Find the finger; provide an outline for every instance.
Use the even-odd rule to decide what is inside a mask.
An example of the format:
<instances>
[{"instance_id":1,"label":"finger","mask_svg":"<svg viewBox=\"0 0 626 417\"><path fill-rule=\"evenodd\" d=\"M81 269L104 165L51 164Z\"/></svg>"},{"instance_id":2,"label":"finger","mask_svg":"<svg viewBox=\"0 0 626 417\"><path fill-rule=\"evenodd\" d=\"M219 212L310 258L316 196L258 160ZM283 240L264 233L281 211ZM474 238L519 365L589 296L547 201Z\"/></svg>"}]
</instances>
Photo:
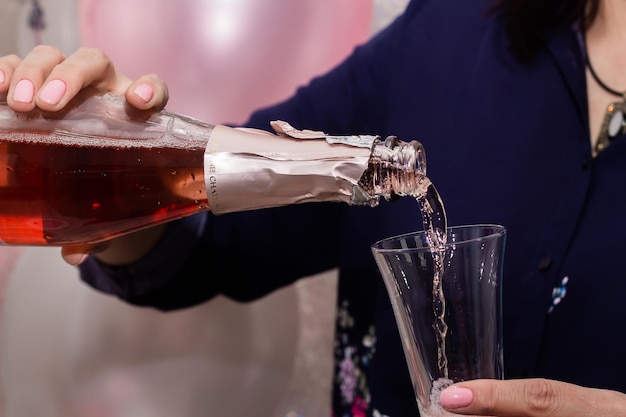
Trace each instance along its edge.
<instances>
[{"instance_id":1,"label":"finger","mask_svg":"<svg viewBox=\"0 0 626 417\"><path fill-rule=\"evenodd\" d=\"M12 65L13 69L5 67L11 73L8 80L9 82L7 100L8 104L17 111L27 111L32 110L35 106L35 96L37 92L43 84L50 71L57 65L65 59L64 54L57 48L46 46L37 46L30 51L23 60L20 61L14 57L10 57L2 63Z\"/></svg>"},{"instance_id":2,"label":"finger","mask_svg":"<svg viewBox=\"0 0 626 417\"><path fill-rule=\"evenodd\" d=\"M0 58L0 93L6 93L9 89L10 84L15 68L20 64L21 60L16 54L7 55Z\"/></svg>"},{"instance_id":3,"label":"finger","mask_svg":"<svg viewBox=\"0 0 626 417\"><path fill-rule=\"evenodd\" d=\"M521 379L507 381L485 380L468 381L456 384L443 391L440 397L441 405L449 411L460 414L507 417L580 417L592 415L602 415L625 416L626 404L626 395L611 391L585 388L571 384L543 379Z\"/></svg>"},{"instance_id":4,"label":"finger","mask_svg":"<svg viewBox=\"0 0 626 417\"><path fill-rule=\"evenodd\" d=\"M93 87L103 92L109 92L120 95L124 95L132 80L116 70L114 66L106 54L100 49L83 47L53 67L49 72L36 98L35 104L45 110L54 111L62 108L83 89L87 87Z\"/></svg>"},{"instance_id":5,"label":"finger","mask_svg":"<svg viewBox=\"0 0 626 417\"><path fill-rule=\"evenodd\" d=\"M162 109L166 104L169 98L169 95L167 87L164 81L159 78L156 74L149 74L141 77L132 83L126 92L126 100L135 107L141 109L148 109L152 108L157 109Z\"/></svg>"},{"instance_id":6,"label":"finger","mask_svg":"<svg viewBox=\"0 0 626 417\"><path fill-rule=\"evenodd\" d=\"M81 245L75 245L62 247L61 252L62 259L68 264L73 266L77 266L83 263L88 257L93 250L93 246L80 244Z\"/></svg>"}]
</instances>

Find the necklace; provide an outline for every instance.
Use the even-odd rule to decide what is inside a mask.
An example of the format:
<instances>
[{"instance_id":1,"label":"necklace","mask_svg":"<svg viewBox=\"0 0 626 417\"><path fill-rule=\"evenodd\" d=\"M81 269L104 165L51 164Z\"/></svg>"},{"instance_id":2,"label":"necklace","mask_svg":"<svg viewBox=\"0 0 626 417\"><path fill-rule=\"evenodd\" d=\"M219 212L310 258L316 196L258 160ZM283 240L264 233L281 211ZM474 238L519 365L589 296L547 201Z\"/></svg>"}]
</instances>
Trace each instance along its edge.
<instances>
[{"instance_id":1,"label":"necklace","mask_svg":"<svg viewBox=\"0 0 626 417\"><path fill-rule=\"evenodd\" d=\"M591 64L587 50L585 38L583 36L583 45L585 61L591 75L600 87L611 94L622 98L624 100L614 102L608 105L603 121L598 138L595 145L596 155L603 150L620 134L626 134L626 90L622 92L609 87L599 78Z\"/></svg>"}]
</instances>

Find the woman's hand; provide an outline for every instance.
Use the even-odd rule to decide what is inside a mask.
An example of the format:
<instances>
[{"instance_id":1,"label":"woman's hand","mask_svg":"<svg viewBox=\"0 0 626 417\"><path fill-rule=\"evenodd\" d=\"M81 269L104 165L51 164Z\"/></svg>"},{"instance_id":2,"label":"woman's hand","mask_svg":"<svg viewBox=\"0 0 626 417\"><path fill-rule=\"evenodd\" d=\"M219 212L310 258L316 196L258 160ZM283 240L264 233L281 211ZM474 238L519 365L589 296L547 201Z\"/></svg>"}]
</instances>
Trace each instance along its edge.
<instances>
[{"instance_id":1,"label":"woman's hand","mask_svg":"<svg viewBox=\"0 0 626 417\"><path fill-rule=\"evenodd\" d=\"M161 236L166 226L160 225L140 231L94 245L83 244L67 246L63 247L61 253L63 259L66 263L76 266L84 262L88 256L93 256L103 262L110 265L124 265L134 262L145 254L154 246Z\"/></svg>"},{"instance_id":2,"label":"woman's hand","mask_svg":"<svg viewBox=\"0 0 626 417\"><path fill-rule=\"evenodd\" d=\"M164 107L168 99L168 92L166 84L154 74L145 75L134 81L117 71L113 64L102 50L91 48L81 48L67 57L57 48L50 46L36 46L22 59L16 55L0 56L0 94L6 93L9 106L17 111L29 111L37 107L47 111L57 111L62 109L82 90L87 88L94 89L103 93L111 93L124 96L129 104L139 109L159 109ZM76 245L62 248L62 257L68 264L77 265L82 263L90 253L110 264L123 264L132 262L147 252L159 238L164 227L159 227L96 245Z\"/></svg>"},{"instance_id":3,"label":"woman's hand","mask_svg":"<svg viewBox=\"0 0 626 417\"><path fill-rule=\"evenodd\" d=\"M29 111L36 107L49 111L56 111L61 109L84 88L90 87L105 92L123 95L131 105L140 109L162 108L168 100L168 92L165 83L154 74L145 75L134 81L117 71L111 61L102 51L92 48L81 48L67 58L58 48L47 46L37 46L22 59L15 55L0 57L0 93L7 93L7 100L10 106L17 111Z\"/></svg>"},{"instance_id":4,"label":"woman's hand","mask_svg":"<svg viewBox=\"0 0 626 417\"><path fill-rule=\"evenodd\" d=\"M440 396L440 403L446 410L457 414L505 417L600 417L604 416L619 417L626 417L626 394L608 390L588 388L558 381L543 379L521 379L500 381L483 379L463 382L455 384L445 389Z\"/></svg>"}]
</instances>

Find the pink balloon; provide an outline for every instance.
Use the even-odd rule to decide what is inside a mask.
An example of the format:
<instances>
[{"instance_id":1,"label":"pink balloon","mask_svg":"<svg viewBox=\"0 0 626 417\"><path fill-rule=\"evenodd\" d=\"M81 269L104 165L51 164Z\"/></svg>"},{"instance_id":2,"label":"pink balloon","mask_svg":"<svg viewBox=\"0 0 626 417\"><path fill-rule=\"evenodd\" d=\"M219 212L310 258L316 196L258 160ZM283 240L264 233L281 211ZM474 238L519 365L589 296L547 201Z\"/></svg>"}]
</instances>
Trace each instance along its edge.
<instances>
[{"instance_id":1,"label":"pink balloon","mask_svg":"<svg viewBox=\"0 0 626 417\"><path fill-rule=\"evenodd\" d=\"M364 0L88 0L79 0L79 22L83 45L98 47L106 52L120 71L133 78L153 71L167 82L170 90L168 109L199 118L211 123L242 123L253 110L276 102L289 96L298 86L335 65L357 45L369 38L372 19L372 3Z\"/></svg>"}]
</instances>

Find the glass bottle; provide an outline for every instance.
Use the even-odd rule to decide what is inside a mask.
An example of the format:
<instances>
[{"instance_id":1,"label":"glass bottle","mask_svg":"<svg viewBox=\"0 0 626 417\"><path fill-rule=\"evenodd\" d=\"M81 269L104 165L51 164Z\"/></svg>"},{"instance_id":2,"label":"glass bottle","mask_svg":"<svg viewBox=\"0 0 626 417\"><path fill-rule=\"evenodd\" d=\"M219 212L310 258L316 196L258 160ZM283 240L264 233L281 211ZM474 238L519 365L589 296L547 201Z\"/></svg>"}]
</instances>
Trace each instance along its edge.
<instances>
[{"instance_id":1,"label":"glass bottle","mask_svg":"<svg viewBox=\"0 0 626 417\"><path fill-rule=\"evenodd\" d=\"M256 130L211 125L198 120L166 111L144 112L129 107L121 97L106 94L85 96L76 99L60 112L49 113L36 109L28 113L16 113L2 100L0 105L0 243L15 245L47 245L58 246L81 243L93 243L208 210L216 214L310 202L335 201L355 205L377 206L381 197L390 200L403 195L418 196L426 168L423 146L417 141L403 142L393 136L383 140L375 135L333 136L307 130L297 130L281 120L270 123L277 134Z\"/></svg>"}]
</instances>

